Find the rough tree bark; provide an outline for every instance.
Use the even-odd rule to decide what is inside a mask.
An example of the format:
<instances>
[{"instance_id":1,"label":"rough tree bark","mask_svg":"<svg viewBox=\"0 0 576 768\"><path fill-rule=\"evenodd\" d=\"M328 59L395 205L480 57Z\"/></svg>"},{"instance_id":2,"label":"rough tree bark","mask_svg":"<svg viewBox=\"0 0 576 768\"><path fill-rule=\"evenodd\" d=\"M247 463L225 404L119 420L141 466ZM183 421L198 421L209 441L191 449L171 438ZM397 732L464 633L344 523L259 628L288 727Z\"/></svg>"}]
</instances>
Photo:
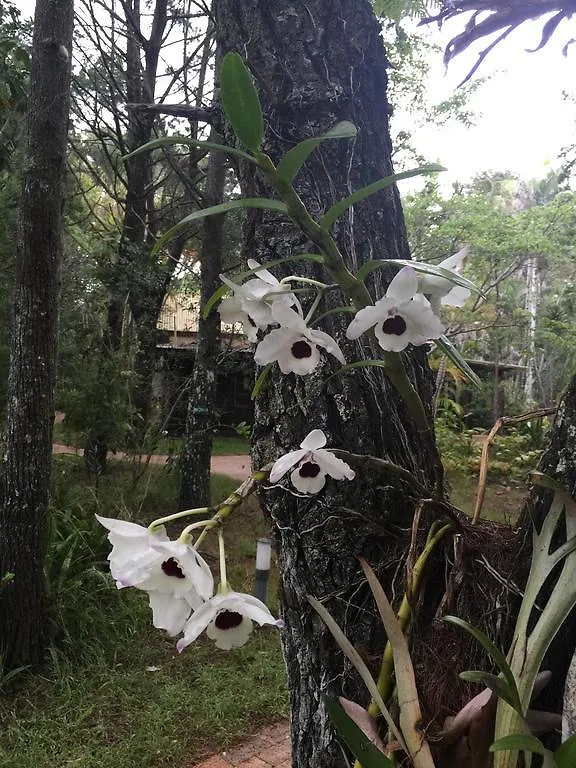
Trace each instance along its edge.
<instances>
[{"instance_id":1,"label":"rough tree bark","mask_svg":"<svg viewBox=\"0 0 576 768\"><path fill-rule=\"evenodd\" d=\"M73 0L38 0L35 14L29 101L27 146L23 174L11 358L8 387L8 402L0 472L0 577L13 574L0 590L0 651L5 667L40 663L45 650L45 590L43 572L47 508L49 499L58 306L59 274L62 246L62 192L69 114L69 95L73 13Z\"/></svg>"},{"instance_id":2,"label":"rough tree bark","mask_svg":"<svg viewBox=\"0 0 576 768\"><path fill-rule=\"evenodd\" d=\"M213 311L205 319L202 310L209 298L220 285L219 274L222 269L222 255L225 214L206 218L203 223L200 256L201 278L200 307L196 353L192 377L188 390L188 398L185 439L181 462L180 509L210 505L210 467L216 391L217 359L220 348L220 315ZM212 152L209 158L204 193L204 202L207 207L222 202L225 183L227 162L224 153ZM216 142L220 139L214 128L210 134L210 141Z\"/></svg>"},{"instance_id":3,"label":"rough tree bark","mask_svg":"<svg viewBox=\"0 0 576 768\"><path fill-rule=\"evenodd\" d=\"M340 120L350 120L360 129L355 141L327 142L314 154L296 181L297 191L316 217L332 203L367 184L392 173L386 92L386 62L378 25L367 0L311 0L304 5L294 0L217 0L215 28L224 52L234 49L245 58L253 74L263 102L266 130L264 149L275 161L301 139L321 133ZM374 661L382 650L382 630L355 556L360 553L376 565L389 585L399 562L398 552L408 545L415 504L409 489L396 478L359 473L353 483L330 483L319 497L299 500L285 491L271 490L261 498L274 527L282 576L282 613L286 627L282 635L291 695L293 765L309 768L334 768L347 764L320 702L320 691L366 703L367 695L323 626L308 606L306 594L319 596L366 658ZM337 368L327 359L320 370L306 377L275 375L257 403L254 458L257 467L296 447L312 428L321 428L328 436L328 445L383 457L408 469L428 488L441 485L442 470L432 441L419 433L401 401L384 378L372 369L322 382ZM351 270L372 258L409 258L401 207L395 187L355 207L335 225L334 234ZM246 217L245 254L263 262L315 249L289 221L256 211ZM412 352L405 361L430 415L432 383L423 352ZM338 338L349 361L368 353L343 339L344 317L331 314L321 327ZM238 169L244 196L270 196L270 191L248 167ZM284 274L297 273L330 279L309 265L287 265ZM387 281L378 273L369 287L375 297L382 295ZM342 303L336 295L325 306Z\"/></svg>"}]
</instances>

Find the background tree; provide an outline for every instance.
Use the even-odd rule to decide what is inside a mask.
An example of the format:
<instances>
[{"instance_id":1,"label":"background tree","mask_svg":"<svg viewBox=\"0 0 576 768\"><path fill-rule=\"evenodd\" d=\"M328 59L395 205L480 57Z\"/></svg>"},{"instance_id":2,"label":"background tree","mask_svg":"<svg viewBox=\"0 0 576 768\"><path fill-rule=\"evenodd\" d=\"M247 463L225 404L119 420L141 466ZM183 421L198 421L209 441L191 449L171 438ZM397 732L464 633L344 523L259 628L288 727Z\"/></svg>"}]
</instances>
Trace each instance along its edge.
<instances>
[{"instance_id":1,"label":"background tree","mask_svg":"<svg viewBox=\"0 0 576 768\"><path fill-rule=\"evenodd\" d=\"M35 14L25 157L22 184L13 327L5 430L2 442L3 461L0 472L0 573L13 575L0 594L0 650L6 667L40 663L45 651L45 597L43 561L50 477L58 304L59 269L62 246L62 205L69 109L73 7L71 0L38 0Z\"/></svg>"}]
</instances>

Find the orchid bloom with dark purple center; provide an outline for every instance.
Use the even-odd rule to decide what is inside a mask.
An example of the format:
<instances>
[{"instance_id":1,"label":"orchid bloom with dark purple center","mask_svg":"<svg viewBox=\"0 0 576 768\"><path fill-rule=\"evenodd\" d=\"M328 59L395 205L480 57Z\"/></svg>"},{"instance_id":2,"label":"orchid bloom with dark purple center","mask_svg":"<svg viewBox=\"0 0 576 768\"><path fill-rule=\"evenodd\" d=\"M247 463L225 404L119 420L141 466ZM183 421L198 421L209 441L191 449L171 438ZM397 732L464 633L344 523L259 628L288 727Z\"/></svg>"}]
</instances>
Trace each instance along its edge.
<instances>
[{"instance_id":1,"label":"orchid bloom with dark purple center","mask_svg":"<svg viewBox=\"0 0 576 768\"><path fill-rule=\"evenodd\" d=\"M282 622L274 618L265 604L253 596L229 590L215 595L192 614L186 623L183 630L184 634L177 644L177 650L181 652L196 639L205 630L208 637L215 642L216 647L226 650L242 646L247 642L252 631L254 621L260 625L267 624L280 627Z\"/></svg>"},{"instance_id":2,"label":"orchid bloom with dark purple center","mask_svg":"<svg viewBox=\"0 0 576 768\"><path fill-rule=\"evenodd\" d=\"M111 572L119 589L130 586L148 592L154 626L164 629L171 635L179 634L193 610L200 607L214 593L214 581L209 566L191 545L169 539L163 528L153 532L135 523L96 516L98 520L109 531L108 538L113 547L109 557Z\"/></svg>"},{"instance_id":3,"label":"orchid bloom with dark purple center","mask_svg":"<svg viewBox=\"0 0 576 768\"><path fill-rule=\"evenodd\" d=\"M343 354L335 340L327 333L309 328L303 318L296 312L284 304L275 302L271 308L274 321L279 324L280 328L270 331L258 345L256 349L254 358L257 365L265 365L272 362L278 362L281 371L286 374L293 372L299 375L308 375L319 365L321 357L320 348L324 349L341 363L346 363Z\"/></svg>"},{"instance_id":4,"label":"orchid bloom with dark purple center","mask_svg":"<svg viewBox=\"0 0 576 768\"><path fill-rule=\"evenodd\" d=\"M419 281L415 270L409 265L400 270L391 282L385 296L374 304L358 311L348 328L346 334L349 339L355 339L373 327L377 339L381 348L387 351L399 352L405 349L410 343L416 346L422 345L428 340L440 337L444 332L445 328L427 301L414 300L419 291Z\"/></svg>"},{"instance_id":5,"label":"orchid bloom with dark purple center","mask_svg":"<svg viewBox=\"0 0 576 768\"><path fill-rule=\"evenodd\" d=\"M299 449L284 455L275 462L271 470L269 478L271 483L276 483L293 467L290 477L292 485L301 493L312 494L318 493L325 485L327 475L337 480L347 479L352 480L355 476L354 471L343 461L335 456L331 451L324 449L326 442L326 437L321 430L316 429L311 431L302 442Z\"/></svg>"}]
</instances>

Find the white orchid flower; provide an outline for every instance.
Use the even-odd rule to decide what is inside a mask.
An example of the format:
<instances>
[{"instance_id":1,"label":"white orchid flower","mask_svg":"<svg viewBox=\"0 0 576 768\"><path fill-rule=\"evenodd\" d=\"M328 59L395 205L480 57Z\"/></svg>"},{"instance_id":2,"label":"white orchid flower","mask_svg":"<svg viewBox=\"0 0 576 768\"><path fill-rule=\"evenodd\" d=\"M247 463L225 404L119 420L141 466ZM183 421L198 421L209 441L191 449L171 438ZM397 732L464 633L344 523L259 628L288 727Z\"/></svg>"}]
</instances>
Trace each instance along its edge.
<instances>
[{"instance_id":1,"label":"white orchid flower","mask_svg":"<svg viewBox=\"0 0 576 768\"><path fill-rule=\"evenodd\" d=\"M193 613L184 626L184 636L177 642L177 649L180 653L190 644L205 630L209 638L215 641L216 647L226 650L244 645L247 641L252 631L252 622L256 621L259 625L268 624L281 627L281 621L274 618L265 604L253 596L232 591L223 594L219 593L214 596Z\"/></svg>"},{"instance_id":2,"label":"white orchid flower","mask_svg":"<svg viewBox=\"0 0 576 768\"><path fill-rule=\"evenodd\" d=\"M457 307L462 307L471 294L470 290L460 285L456 285L449 279L434 275L418 273L418 291L429 298L433 311L438 313L441 305ZM468 255L470 248L467 246L441 262L438 266L456 274L460 273L464 260Z\"/></svg>"},{"instance_id":3,"label":"white orchid flower","mask_svg":"<svg viewBox=\"0 0 576 768\"><path fill-rule=\"evenodd\" d=\"M401 352L411 343L416 346L424 344L427 340L437 338L443 334L445 329L443 325L433 312L429 304L418 300L414 301L419 289L418 278L414 269L408 265L398 272L390 284L385 296L373 305L359 310L345 333L349 339L355 339L373 327L380 346L387 351Z\"/></svg>"},{"instance_id":4,"label":"white orchid flower","mask_svg":"<svg viewBox=\"0 0 576 768\"><path fill-rule=\"evenodd\" d=\"M320 361L320 347L335 357L340 363L345 364L345 358L337 343L329 334L308 328L303 318L296 312L284 304L274 302L271 308L274 321L280 324L280 328L272 330L257 346L254 357L256 364L263 365L277 361L282 372L286 374L292 372L301 375L309 374L316 368Z\"/></svg>"},{"instance_id":5,"label":"white orchid flower","mask_svg":"<svg viewBox=\"0 0 576 768\"><path fill-rule=\"evenodd\" d=\"M129 586L148 592L153 615L154 626L167 630L172 635L178 634L193 610L199 607L214 593L214 582L209 566L191 545L169 540L163 529L152 533L146 528L130 522L96 516L98 520L109 532L108 537L113 547L109 557L111 572L119 589Z\"/></svg>"},{"instance_id":6,"label":"white orchid flower","mask_svg":"<svg viewBox=\"0 0 576 768\"><path fill-rule=\"evenodd\" d=\"M269 476L270 482L277 483L291 468L295 467L290 476L292 485L300 492L310 494L318 493L324 487L327 475L337 480L347 479L351 480L355 477L355 473L345 462L338 458L330 451L324 449L326 442L326 437L321 430L315 429L309 433L300 445L300 449L289 453L281 457L274 463Z\"/></svg>"},{"instance_id":7,"label":"white orchid flower","mask_svg":"<svg viewBox=\"0 0 576 768\"><path fill-rule=\"evenodd\" d=\"M271 304L278 302L289 307L296 303L295 295L287 290L270 272L254 260L249 259L248 263L249 269L257 269L256 276L239 286L224 275L220 275L221 280L232 290L233 296L222 301L218 308L222 321L229 324L242 323L244 332L250 342L257 342L257 329L264 329L275 322L271 310Z\"/></svg>"}]
</instances>

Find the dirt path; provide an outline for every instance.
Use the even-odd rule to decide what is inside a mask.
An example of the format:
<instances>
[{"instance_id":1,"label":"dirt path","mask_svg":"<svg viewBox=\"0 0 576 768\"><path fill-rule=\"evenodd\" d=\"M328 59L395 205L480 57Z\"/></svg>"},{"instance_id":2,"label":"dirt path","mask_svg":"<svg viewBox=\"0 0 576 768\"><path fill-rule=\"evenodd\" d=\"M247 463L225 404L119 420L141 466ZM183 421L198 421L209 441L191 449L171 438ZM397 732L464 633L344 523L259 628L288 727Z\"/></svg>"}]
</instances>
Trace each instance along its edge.
<instances>
[{"instance_id":1,"label":"dirt path","mask_svg":"<svg viewBox=\"0 0 576 768\"><path fill-rule=\"evenodd\" d=\"M222 474L238 480L244 480L249 476L251 468L250 459L249 455L229 455L225 456L213 456L211 460L211 471L216 474ZM53 454L70 454L82 456L84 450L60 444L53 444ZM170 458L166 455L150 455L150 463L164 465ZM123 460L133 458L123 453L119 452L117 453L109 453L107 458L115 460Z\"/></svg>"}]
</instances>

